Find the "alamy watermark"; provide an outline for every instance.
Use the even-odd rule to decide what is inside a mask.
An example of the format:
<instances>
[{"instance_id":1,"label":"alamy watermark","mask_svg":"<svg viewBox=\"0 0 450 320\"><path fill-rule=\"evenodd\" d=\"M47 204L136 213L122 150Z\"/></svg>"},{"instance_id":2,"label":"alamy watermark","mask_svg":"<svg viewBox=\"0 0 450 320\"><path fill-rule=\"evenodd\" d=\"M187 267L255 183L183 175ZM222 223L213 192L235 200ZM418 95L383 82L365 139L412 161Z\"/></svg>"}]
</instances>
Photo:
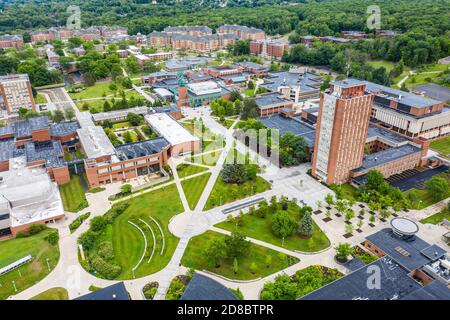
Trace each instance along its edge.
<instances>
[{"instance_id":1,"label":"alamy watermark","mask_svg":"<svg viewBox=\"0 0 450 320\"><path fill-rule=\"evenodd\" d=\"M367 9L366 13L369 14L369 15L366 21L367 27L370 30L379 30L381 27L381 10L379 6L375 5L370 5Z\"/></svg>"}]
</instances>

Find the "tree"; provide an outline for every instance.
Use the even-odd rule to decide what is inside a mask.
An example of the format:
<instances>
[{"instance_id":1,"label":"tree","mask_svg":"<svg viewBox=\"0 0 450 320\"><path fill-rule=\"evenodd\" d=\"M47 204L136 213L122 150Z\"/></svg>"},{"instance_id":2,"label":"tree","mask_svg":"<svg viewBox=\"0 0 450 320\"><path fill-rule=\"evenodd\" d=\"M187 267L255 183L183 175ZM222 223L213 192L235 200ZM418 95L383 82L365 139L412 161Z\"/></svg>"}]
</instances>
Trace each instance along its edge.
<instances>
[{"instance_id":1,"label":"tree","mask_svg":"<svg viewBox=\"0 0 450 320\"><path fill-rule=\"evenodd\" d=\"M67 120L71 120L75 117L75 113L73 109L71 108L67 108L65 111L65 117Z\"/></svg>"},{"instance_id":2,"label":"tree","mask_svg":"<svg viewBox=\"0 0 450 320\"><path fill-rule=\"evenodd\" d=\"M56 110L55 112L54 110L53 116L52 118L53 122L58 123L64 120L64 113L60 110Z\"/></svg>"},{"instance_id":3,"label":"tree","mask_svg":"<svg viewBox=\"0 0 450 320\"><path fill-rule=\"evenodd\" d=\"M348 209L346 210L345 211L345 220L348 222L355 217L355 213L353 209Z\"/></svg>"},{"instance_id":4,"label":"tree","mask_svg":"<svg viewBox=\"0 0 450 320\"><path fill-rule=\"evenodd\" d=\"M127 121L133 126L137 126L141 124L143 119L142 118L141 116L135 113L130 112L130 113L127 114Z\"/></svg>"},{"instance_id":5,"label":"tree","mask_svg":"<svg viewBox=\"0 0 450 320\"><path fill-rule=\"evenodd\" d=\"M303 236L308 237L308 238L312 236L313 230L312 209L311 207L307 206L303 206L300 210L300 214L299 233Z\"/></svg>"},{"instance_id":6,"label":"tree","mask_svg":"<svg viewBox=\"0 0 450 320\"><path fill-rule=\"evenodd\" d=\"M100 232L104 230L106 228L107 222L106 218L103 216L98 216L93 218L92 218L90 222L90 229L94 232Z\"/></svg>"},{"instance_id":7,"label":"tree","mask_svg":"<svg viewBox=\"0 0 450 320\"><path fill-rule=\"evenodd\" d=\"M285 238L294 234L297 228L297 222L292 215L285 211L279 211L274 215L272 223L272 232L277 236L282 238L282 246L284 246L284 240Z\"/></svg>"},{"instance_id":8,"label":"tree","mask_svg":"<svg viewBox=\"0 0 450 320\"><path fill-rule=\"evenodd\" d=\"M251 263L249 268L251 273L254 274L257 272L258 268L256 263L254 262Z\"/></svg>"},{"instance_id":9,"label":"tree","mask_svg":"<svg viewBox=\"0 0 450 320\"><path fill-rule=\"evenodd\" d=\"M208 245L206 249L205 250L204 254L208 262L210 263L211 267L220 267L220 261L227 256L227 247L223 239L213 239Z\"/></svg>"},{"instance_id":10,"label":"tree","mask_svg":"<svg viewBox=\"0 0 450 320\"><path fill-rule=\"evenodd\" d=\"M425 187L427 191L430 195L434 201L438 201L442 199L448 195L449 193L449 184L447 179L443 177L436 175L429 180L425 182Z\"/></svg>"},{"instance_id":11,"label":"tree","mask_svg":"<svg viewBox=\"0 0 450 320\"><path fill-rule=\"evenodd\" d=\"M333 195L331 194L327 194L325 198L325 202L330 206L334 204L334 202Z\"/></svg>"},{"instance_id":12,"label":"tree","mask_svg":"<svg viewBox=\"0 0 450 320\"><path fill-rule=\"evenodd\" d=\"M224 183L234 183L241 184L245 182L247 177L247 174L245 165L241 164L225 164L223 167L221 176Z\"/></svg>"},{"instance_id":13,"label":"tree","mask_svg":"<svg viewBox=\"0 0 450 320\"><path fill-rule=\"evenodd\" d=\"M366 184L366 188L369 190L380 190L380 186L381 186L386 183L386 182L382 173L376 170L371 170L367 173Z\"/></svg>"},{"instance_id":14,"label":"tree","mask_svg":"<svg viewBox=\"0 0 450 320\"><path fill-rule=\"evenodd\" d=\"M348 256L351 254L352 250L350 244L346 243L340 243L336 248L335 246L336 256L337 260L341 262L345 262L346 261Z\"/></svg>"},{"instance_id":15,"label":"tree","mask_svg":"<svg viewBox=\"0 0 450 320\"><path fill-rule=\"evenodd\" d=\"M251 98L245 98L243 102L243 104L241 112L241 116L242 120L246 120L250 118L256 118L258 115L257 105L256 104L255 99Z\"/></svg>"},{"instance_id":16,"label":"tree","mask_svg":"<svg viewBox=\"0 0 450 320\"><path fill-rule=\"evenodd\" d=\"M297 297L297 286L295 282L291 281L290 277L286 275L281 275L276 277L274 282L269 282L265 283L260 297L263 300L295 300Z\"/></svg>"},{"instance_id":17,"label":"tree","mask_svg":"<svg viewBox=\"0 0 450 320\"><path fill-rule=\"evenodd\" d=\"M242 233L238 231L235 231L225 238L225 242L227 249L227 257L232 258L237 258L246 254L247 254L250 248L250 243Z\"/></svg>"},{"instance_id":18,"label":"tree","mask_svg":"<svg viewBox=\"0 0 450 320\"><path fill-rule=\"evenodd\" d=\"M280 142L280 151L279 149L280 162L282 166L288 166L297 165L307 161L308 156L306 152L306 142L304 137L294 135L290 132L287 132L281 137Z\"/></svg>"}]
</instances>

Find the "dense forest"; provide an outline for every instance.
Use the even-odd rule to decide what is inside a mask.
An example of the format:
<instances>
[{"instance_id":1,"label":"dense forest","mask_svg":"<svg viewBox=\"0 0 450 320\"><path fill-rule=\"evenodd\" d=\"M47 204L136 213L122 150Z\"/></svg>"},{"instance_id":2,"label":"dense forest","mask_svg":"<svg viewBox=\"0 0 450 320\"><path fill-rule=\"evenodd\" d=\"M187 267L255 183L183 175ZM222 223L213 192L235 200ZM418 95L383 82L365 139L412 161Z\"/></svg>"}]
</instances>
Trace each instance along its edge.
<instances>
[{"instance_id":1,"label":"dense forest","mask_svg":"<svg viewBox=\"0 0 450 320\"><path fill-rule=\"evenodd\" d=\"M218 0L158 0L156 6L148 0L10 0L0 4L2 11L0 18L0 32L22 31L33 28L64 25L68 16L67 9L68 5L77 5L81 8L82 25L86 26L103 24L108 25L127 25L131 33L148 33L154 30L160 30L169 25L202 24L215 28L225 23L235 23L262 28L269 34L284 34L294 30L299 34L334 35L343 30L366 30L367 7L371 5L380 5L383 29L394 29L402 32L419 30L434 37L450 29L450 2L446 0L401 0L397 1L377 0L323 0L309 1L305 0L293 1L267 0L262 1ZM227 8L220 8L226 1ZM212 5L217 8L211 10Z\"/></svg>"}]
</instances>

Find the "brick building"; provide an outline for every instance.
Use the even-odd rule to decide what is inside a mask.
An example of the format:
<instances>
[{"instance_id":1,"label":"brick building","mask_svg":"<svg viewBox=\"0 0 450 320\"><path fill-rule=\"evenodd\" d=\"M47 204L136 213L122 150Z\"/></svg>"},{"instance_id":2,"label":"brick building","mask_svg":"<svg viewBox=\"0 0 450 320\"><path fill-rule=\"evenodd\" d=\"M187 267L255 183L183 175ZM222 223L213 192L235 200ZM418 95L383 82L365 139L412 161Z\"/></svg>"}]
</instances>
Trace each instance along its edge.
<instances>
[{"instance_id":1,"label":"brick building","mask_svg":"<svg viewBox=\"0 0 450 320\"><path fill-rule=\"evenodd\" d=\"M19 74L15 75L1 76L0 79L0 92L3 99L3 104L7 113L10 114L17 114L20 108L25 108L31 110L35 110L35 103L33 97L31 85L27 74Z\"/></svg>"},{"instance_id":2,"label":"brick building","mask_svg":"<svg viewBox=\"0 0 450 320\"><path fill-rule=\"evenodd\" d=\"M0 49L15 48L21 48L24 44L23 37L20 35L2 35L4 36L0 36Z\"/></svg>"},{"instance_id":3,"label":"brick building","mask_svg":"<svg viewBox=\"0 0 450 320\"><path fill-rule=\"evenodd\" d=\"M233 34L239 38L240 39L258 40L262 40L266 38L266 35L264 31L260 29L237 25L222 25L224 26L220 26L217 30L217 34Z\"/></svg>"},{"instance_id":4,"label":"brick building","mask_svg":"<svg viewBox=\"0 0 450 320\"><path fill-rule=\"evenodd\" d=\"M263 57L276 59L280 60L283 56L284 52L288 50L288 44L270 40L260 40L256 41L250 41L250 52L251 54Z\"/></svg>"}]
</instances>

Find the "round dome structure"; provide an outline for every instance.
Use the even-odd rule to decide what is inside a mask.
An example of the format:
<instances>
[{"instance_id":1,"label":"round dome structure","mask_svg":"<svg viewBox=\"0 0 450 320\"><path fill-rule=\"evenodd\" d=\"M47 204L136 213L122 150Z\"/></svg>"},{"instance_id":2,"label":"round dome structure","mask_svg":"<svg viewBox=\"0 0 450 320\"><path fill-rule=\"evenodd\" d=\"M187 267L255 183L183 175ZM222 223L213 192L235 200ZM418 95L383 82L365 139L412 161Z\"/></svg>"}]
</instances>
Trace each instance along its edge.
<instances>
[{"instance_id":1,"label":"round dome structure","mask_svg":"<svg viewBox=\"0 0 450 320\"><path fill-rule=\"evenodd\" d=\"M395 234L400 237L404 238L408 238L412 237L418 232L419 228L417 224L413 221L409 219L402 217L396 217L391 220L390 224L394 233Z\"/></svg>"}]
</instances>

